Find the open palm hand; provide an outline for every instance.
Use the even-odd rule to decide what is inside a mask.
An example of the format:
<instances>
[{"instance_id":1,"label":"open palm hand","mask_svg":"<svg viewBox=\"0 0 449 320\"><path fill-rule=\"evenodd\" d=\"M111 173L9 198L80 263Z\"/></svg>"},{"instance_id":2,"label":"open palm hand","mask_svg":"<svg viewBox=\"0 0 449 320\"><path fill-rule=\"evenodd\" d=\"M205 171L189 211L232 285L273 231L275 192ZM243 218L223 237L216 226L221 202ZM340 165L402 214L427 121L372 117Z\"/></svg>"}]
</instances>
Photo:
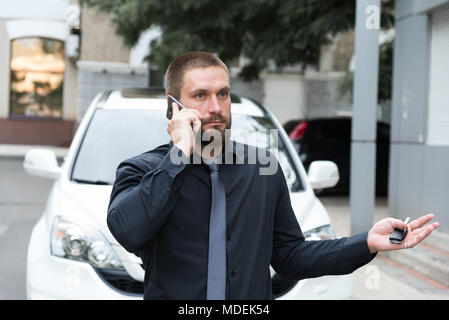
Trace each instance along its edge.
<instances>
[{"instance_id":1,"label":"open palm hand","mask_svg":"<svg viewBox=\"0 0 449 320\"><path fill-rule=\"evenodd\" d=\"M433 230L439 227L439 223L437 221L427 225L424 225L434 218L434 214L427 214L407 224L400 220L393 218L386 218L379 221L372 227L368 233L368 237L367 239L370 252L373 253L380 251L387 251L408 248L412 248L429 236ZM394 244L390 242L389 237L395 228L402 229L408 228L407 235L401 244Z\"/></svg>"}]
</instances>

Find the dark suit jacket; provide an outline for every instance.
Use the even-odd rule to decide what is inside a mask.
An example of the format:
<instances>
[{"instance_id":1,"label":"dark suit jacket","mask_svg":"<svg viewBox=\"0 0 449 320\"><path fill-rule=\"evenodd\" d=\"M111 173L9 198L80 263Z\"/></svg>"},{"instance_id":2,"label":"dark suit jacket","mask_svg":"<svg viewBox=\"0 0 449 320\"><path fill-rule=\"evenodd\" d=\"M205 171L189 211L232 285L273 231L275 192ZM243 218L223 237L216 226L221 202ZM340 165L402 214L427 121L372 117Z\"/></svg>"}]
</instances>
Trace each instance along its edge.
<instances>
[{"instance_id":1,"label":"dark suit jacket","mask_svg":"<svg viewBox=\"0 0 449 320\"><path fill-rule=\"evenodd\" d=\"M202 164L186 164L188 159L174 163L170 159L170 150L181 152L170 143L122 162L117 169L117 174L110 200L107 221L110 231L124 248L141 256L146 271L145 280L145 299L206 299L209 220L211 200L211 183L208 169ZM272 175L260 175L259 169L267 165L257 164L221 164L220 176L226 191L227 229L227 282L226 295L228 299L273 299L269 264L285 279L301 279L326 275L338 275L350 273L373 259L375 255L370 255L367 243L367 232L351 237L332 240L310 241L305 240L291 205L289 192L281 167ZM245 157L252 148L244 145ZM234 143L231 157L237 157Z\"/></svg>"}]
</instances>

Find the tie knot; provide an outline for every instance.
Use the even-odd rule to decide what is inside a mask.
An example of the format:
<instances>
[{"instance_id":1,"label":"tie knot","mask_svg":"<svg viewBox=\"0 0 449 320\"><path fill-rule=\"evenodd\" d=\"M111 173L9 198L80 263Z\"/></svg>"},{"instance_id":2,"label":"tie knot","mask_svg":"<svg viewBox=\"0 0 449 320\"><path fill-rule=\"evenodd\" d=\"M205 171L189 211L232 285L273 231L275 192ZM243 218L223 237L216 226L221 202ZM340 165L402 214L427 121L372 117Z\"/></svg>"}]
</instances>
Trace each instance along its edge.
<instances>
[{"instance_id":1,"label":"tie knot","mask_svg":"<svg viewBox=\"0 0 449 320\"><path fill-rule=\"evenodd\" d=\"M218 172L219 170L218 165L216 163L212 162L213 163L207 164L207 165L210 171L213 172Z\"/></svg>"}]
</instances>

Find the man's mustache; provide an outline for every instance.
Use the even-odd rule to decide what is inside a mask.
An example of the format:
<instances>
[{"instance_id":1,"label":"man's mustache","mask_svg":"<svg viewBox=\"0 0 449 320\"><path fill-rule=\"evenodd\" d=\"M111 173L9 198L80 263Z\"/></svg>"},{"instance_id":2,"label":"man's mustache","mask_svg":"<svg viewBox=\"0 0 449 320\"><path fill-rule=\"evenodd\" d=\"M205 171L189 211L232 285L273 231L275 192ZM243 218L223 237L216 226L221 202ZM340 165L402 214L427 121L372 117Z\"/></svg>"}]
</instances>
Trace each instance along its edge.
<instances>
[{"instance_id":1,"label":"man's mustache","mask_svg":"<svg viewBox=\"0 0 449 320\"><path fill-rule=\"evenodd\" d=\"M201 121L201 125L203 126L211 122L221 121L222 122L226 123L227 121L227 120L224 116L217 114L212 114L212 115L202 120Z\"/></svg>"}]
</instances>

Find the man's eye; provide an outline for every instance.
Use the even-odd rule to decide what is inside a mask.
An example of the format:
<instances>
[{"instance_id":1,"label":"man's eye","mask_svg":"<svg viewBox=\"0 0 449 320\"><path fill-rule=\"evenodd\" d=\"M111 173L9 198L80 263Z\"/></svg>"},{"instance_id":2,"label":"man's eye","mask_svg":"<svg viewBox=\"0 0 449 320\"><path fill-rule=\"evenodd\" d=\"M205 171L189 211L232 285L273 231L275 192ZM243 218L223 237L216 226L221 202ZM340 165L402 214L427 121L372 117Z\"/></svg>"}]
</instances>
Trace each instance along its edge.
<instances>
[{"instance_id":1,"label":"man's eye","mask_svg":"<svg viewBox=\"0 0 449 320\"><path fill-rule=\"evenodd\" d=\"M204 95L203 93L199 93L195 95L197 97L195 98L201 99L205 96Z\"/></svg>"},{"instance_id":2,"label":"man's eye","mask_svg":"<svg viewBox=\"0 0 449 320\"><path fill-rule=\"evenodd\" d=\"M228 97L228 92L222 92L218 95L222 98L224 98Z\"/></svg>"}]
</instances>

